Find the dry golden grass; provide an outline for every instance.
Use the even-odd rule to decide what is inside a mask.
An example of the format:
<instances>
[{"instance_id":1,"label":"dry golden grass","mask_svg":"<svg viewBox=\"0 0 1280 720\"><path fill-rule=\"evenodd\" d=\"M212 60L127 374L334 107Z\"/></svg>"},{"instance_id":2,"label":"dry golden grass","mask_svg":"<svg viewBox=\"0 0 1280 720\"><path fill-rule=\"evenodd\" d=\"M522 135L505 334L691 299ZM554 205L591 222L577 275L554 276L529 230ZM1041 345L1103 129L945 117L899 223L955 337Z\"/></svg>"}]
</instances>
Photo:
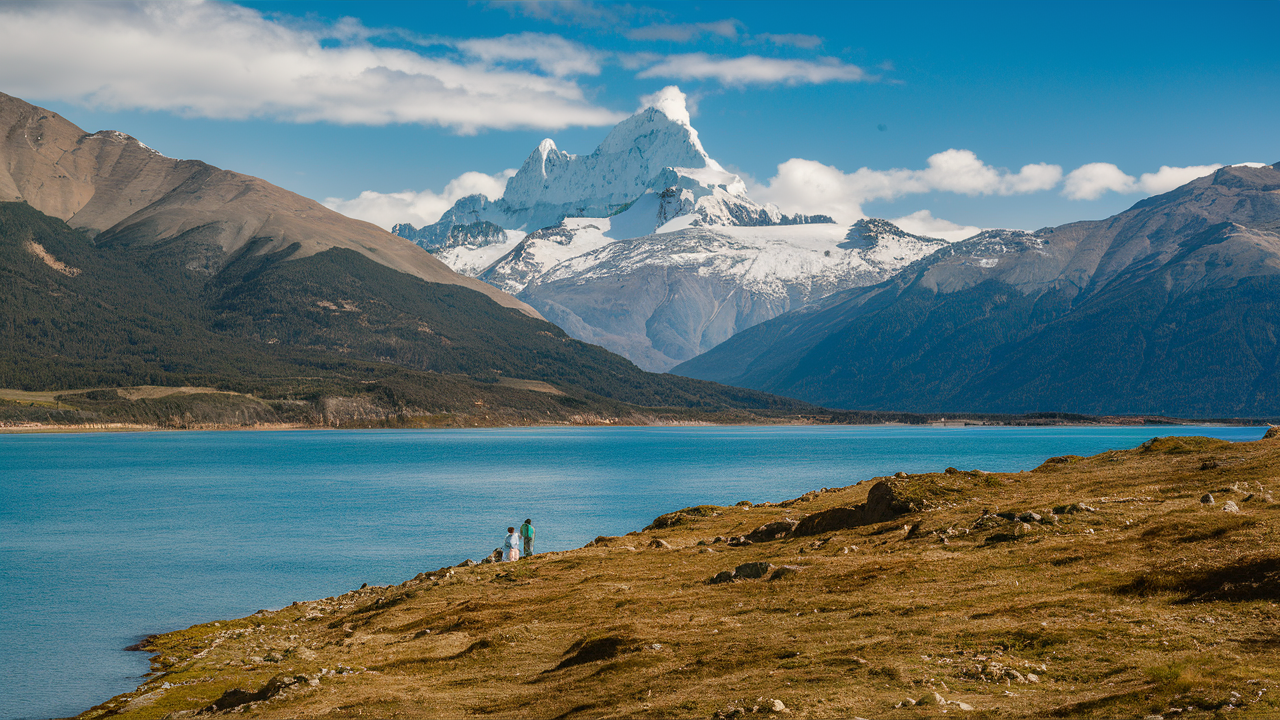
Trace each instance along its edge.
<instances>
[{"instance_id":1,"label":"dry golden grass","mask_svg":"<svg viewBox=\"0 0 1280 720\"><path fill-rule=\"evenodd\" d=\"M157 675L140 688L85 713L84 718L182 716L219 702L224 712L264 718L433 717L665 717L912 718L954 714L970 717L1274 717L1280 714L1280 554L1275 529L1280 510L1267 491L1280 481L1280 438L1237 444L1202 438L1178 438L1087 458L1055 458L1030 473L998 474L954 471L896 479L894 499L921 508L884 522L733 547L713 539L743 535L767 523L863 502L874 482L821 492L776 505L695 509L663 520L664 527L511 563L425 573L399 586L373 587L231 622L202 625L153 639ZM754 560L803 568L784 577L708 584L708 578ZM989 513L1034 511L1048 519L1051 508L1076 505L1054 524L1011 521ZM912 705L907 700L933 699L936 691L949 705ZM660 538L673 548L650 548Z\"/></svg>"}]
</instances>

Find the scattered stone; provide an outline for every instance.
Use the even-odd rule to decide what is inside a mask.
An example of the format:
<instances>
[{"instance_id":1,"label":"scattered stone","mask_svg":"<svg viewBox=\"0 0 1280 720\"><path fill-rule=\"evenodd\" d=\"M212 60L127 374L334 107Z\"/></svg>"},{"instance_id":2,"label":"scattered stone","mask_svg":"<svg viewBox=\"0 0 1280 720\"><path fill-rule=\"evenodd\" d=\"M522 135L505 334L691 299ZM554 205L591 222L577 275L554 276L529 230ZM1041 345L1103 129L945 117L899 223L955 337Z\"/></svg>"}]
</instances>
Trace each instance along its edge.
<instances>
[{"instance_id":1,"label":"scattered stone","mask_svg":"<svg viewBox=\"0 0 1280 720\"><path fill-rule=\"evenodd\" d=\"M920 706L941 706L946 704L946 699L937 692L933 692L924 696L915 703Z\"/></svg>"},{"instance_id":2,"label":"scattered stone","mask_svg":"<svg viewBox=\"0 0 1280 720\"><path fill-rule=\"evenodd\" d=\"M652 549L672 549L672 545L663 539L656 538L650 542L648 547Z\"/></svg>"},{"instance_id":3,"label":"scattered stone","mask_svg":"<svg viewBox=\"0 0 1280 720\"><path fill-rule=\"evenodd\" d=\"M1031 673L1027 673L1025 677L1028 682L1033 683L1039 683L1040 681L1039 677L1035 674Z\"/></svg>"},{"instance_id":4,"label":"scattered stone","mask_svg":"<svg viewBox=\"0 0 1280 720\"><path fill-rule=\"evenodd\" d=\"M1024 535L1028 534L1032 532L1032 528L1027 522L1021 522L1015 530L1015 534L1020 535Z\"/></svg>"},{"instance_id":5,"label":"scattered stone","mask_svg":"<svg viewBox=\"0 0 1280 720\"><path fill-rule=\"evenodd\" d=\"M1042 521L1042 516L1034 512L1027 511L1020 514L1015 518L1023 523L1038 522Z\"/></svg>"},{"instance_id":6,"label":"scattered stone","mask_svg":"<svg viewBox=\"0 0 1280 720\"><path fill-rule=\"evenodd\" d=\"M744 536L737 536L735 537L731 537L727 540L727 544L734 547L743 546L753 544L753 542Z\"/></svg>"},{"instance_id":7,"label":"scattered stone","mask_svg":"<svg viewBox=\"0 0 1280 720\"><path fill-rule=\"evenodd\" d=\"M963 711L972 711L974 710L973 706L961 701L950 701L949 704L954 706Z\"/></svg>"},{"instance_id":8,"label":"scattered stone","mask_svg":"<svg viewBox=\"0 0 1280 720\"><path fill-rule=\"evenodd\" d=\"M720 584L730 582L732 582L735 578L733 571L726 570L717 574L708 580L708 584Z\"/></svg>"},{"instance_id":9,"label":"scattered stone","mask_svg":"<svg viewBox=\"0 0 1280 720\"><path fill-rule=\"evenodd\" d=\"M1200 501L1202 504L1211 505L1215 503L1213 495L1209 493L1207 493L1201 497Z\"/></svg>"},{"instance_id":10,"label":"scattered stone","mask_svg":"<svg viewBox=\"0 0 1280 720\"><path fill-rule=\"evenodd\" d=\"M900 471L896 473L895 472L894 477L900 479L904 479L908 478L908 474L904 472Z\"/></svg>"},{"instance_id":11,"label":"scattered stone","mask_svg":"<svg viewBox=\"0 0 1280 720\"><path fill-rule=\"evenodd\" d=\"M803 568L802 566L790 565L785 565L775 569L767 579L771 582L787 578L799 573Z\"/></svg>"},{"instance_id":12,"label":"scattered stone","mask_svg":"<svg viewBox=\"0 0 1280 720\"><path fill-rule=\"evenodd\" d=\"M989 513L985 513L972 524L972 529L977 530L983 530L995 528L1003 524L1006 520L995 514Z\"/></svg>"},{"instance_id":13,"label":"scattered stone","mask_svg":"<svg viewBox=\"0 0 1280 720\"><path fill-rule=\"evenodd\" d=\"M753 503L747 500L743 500L735 504L735 508L736 507L748 508L753 507Z\"/></svg>"},{"instance_id":14,"label":"scattered stone","mask_svg":"<svg viewBox=\"0 0 1280 720\"><path fill-rule=\"evenodd\" d=\"M1224 512L1233 513L1240 513L1239 508L1234 501L1228 501L1223 505L1222 509Z\"/></svg>"},{"instance_id":15,"label":"scattered stone","mask_svg":"<svg viewBox=\"0 0 1280 720\"><path fill-rule=\"evenodd\" d=\"M712 544L723 543L727 541L724 536L717 536L712 540Z\"/></svg>"},{"instance_id":16,"label":"scattered stone","mask_svg":"<svg viewBox=\"0 0 1280 720\"><path fill-rule=\"evenodd\" d=\"M733 573L735 577L746 579L757 579L762 578L775 569L774 565L768 562L761 561L757 562L744 563L738 566Z\"/></svg>"},{"instance_id":17,"label":"scattered stone","mask_svg":"<svg viewBox=\"0 0 1280 720\"><path fill-rule=\"evenodd\" d=\"M1013 668L1006 667L1004 670L1004 676L1014 682L1023 683L1027 682L1027 680L1020 672Z\"/></svg>"},{"instance_id":18,"label":"scattered stone","mask_svg":"<svg viewBox=\"0 0 1280 720\"><path fill-rule=\"evenodd\" d=\"M773 712L780 712L784 713L789 712L785 705L782 701L776 699L772 699L770 706Z\"/></svg>"}]
</instances>

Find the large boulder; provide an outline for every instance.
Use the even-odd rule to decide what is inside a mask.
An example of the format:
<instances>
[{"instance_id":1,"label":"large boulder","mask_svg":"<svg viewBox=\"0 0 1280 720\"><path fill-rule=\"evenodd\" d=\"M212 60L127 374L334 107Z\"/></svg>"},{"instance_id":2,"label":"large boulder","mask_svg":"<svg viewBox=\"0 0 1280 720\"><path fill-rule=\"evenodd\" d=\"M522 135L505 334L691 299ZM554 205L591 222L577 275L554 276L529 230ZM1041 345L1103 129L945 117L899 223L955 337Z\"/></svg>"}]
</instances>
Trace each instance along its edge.
<instances>
[{"instance_id":1,"label":"large boulder","mask_svg":"<svg viewBox=\"0 0 1280 720\"><path fill-rule=\"evenodd\" d=\"M736 567L734 573L734 577L745 579L759 579L764 577L774 570L775 566L768 562L761 561L757 562L751 562L742 564Z\"/></svg>"}]
</instances>

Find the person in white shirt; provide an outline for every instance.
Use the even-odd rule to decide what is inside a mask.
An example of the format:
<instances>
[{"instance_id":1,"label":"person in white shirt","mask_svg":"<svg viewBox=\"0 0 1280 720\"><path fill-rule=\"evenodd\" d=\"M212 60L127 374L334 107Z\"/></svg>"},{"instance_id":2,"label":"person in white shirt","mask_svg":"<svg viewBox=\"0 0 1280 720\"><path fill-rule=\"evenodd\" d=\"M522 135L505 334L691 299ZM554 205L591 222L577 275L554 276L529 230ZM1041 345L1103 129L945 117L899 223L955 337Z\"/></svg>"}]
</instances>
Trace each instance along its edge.
<instances>
[{"instance_id":1,"label":"person in white shirt","mask_svg":"<svg viewBox=\"0 0 1280 720\"><path fill-rule=\"evenodd\" d=\"M509 527L507 536L504 542L504 549L505 561L515 561L519 559L520 555L519 546L520 548L520 538L516 531L515 527Z\"/></svg>"}]
</instances>

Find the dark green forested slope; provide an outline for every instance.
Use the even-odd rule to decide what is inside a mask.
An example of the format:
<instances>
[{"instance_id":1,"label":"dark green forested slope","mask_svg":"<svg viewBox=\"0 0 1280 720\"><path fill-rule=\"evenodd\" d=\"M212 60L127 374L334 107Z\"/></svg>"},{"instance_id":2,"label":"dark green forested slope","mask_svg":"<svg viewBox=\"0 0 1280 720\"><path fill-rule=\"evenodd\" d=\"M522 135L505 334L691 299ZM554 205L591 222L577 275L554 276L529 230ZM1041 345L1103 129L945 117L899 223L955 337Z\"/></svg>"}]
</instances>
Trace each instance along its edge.
<instances>
[{"instance_id":1,"label":"dark green forested slope","mask_svg":"<svg viewBox=\"0 0 1280 720\"><path fill-rule=\"evenodd\" d=\"M179 237L165 243L95 246L84 234L19 202L0 206L0 387L40 390L143 385L205 385L293 397L360 387L382 403L428 407L470 403L476 384L492 386L498 400L531 404L585 402L598 409L625 403L647 407L801 409L805 405L774 396L676 376L649 374L603 349L570 339L559 329L461 287L430 283L377 264L354 252L335 248L303 259L285 260L289 252L258 255L253 242L215 269L193 262L192 237ZM546 381L568 393L560 399L537 393L497 391L496 381L503 377Z\"/></svg>"}]
</instances>

